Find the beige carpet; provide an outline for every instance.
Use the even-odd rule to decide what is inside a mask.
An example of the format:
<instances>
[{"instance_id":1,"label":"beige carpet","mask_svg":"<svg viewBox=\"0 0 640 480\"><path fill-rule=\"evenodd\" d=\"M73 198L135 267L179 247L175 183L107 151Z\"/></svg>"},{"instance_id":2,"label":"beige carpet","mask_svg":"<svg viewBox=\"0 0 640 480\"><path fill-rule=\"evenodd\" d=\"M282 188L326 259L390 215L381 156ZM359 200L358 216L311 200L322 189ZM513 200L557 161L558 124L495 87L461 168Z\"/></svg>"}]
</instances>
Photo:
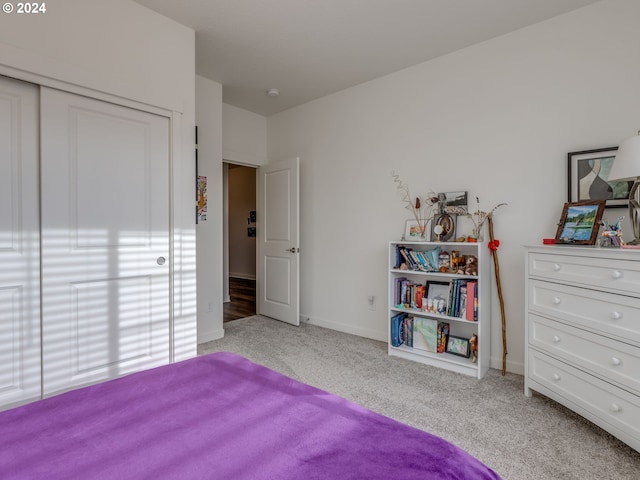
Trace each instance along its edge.
<instances>
[{"instance_id":1,"label":"beige carpet","mask_svg":"<svg viewBox=\"0 0 640 480\"><path fill-rule=\"evenodd\" d=\"M550 480L554 479L605 480L640 479L640 454L573 412L540 395L527 399L523 393L523 377L515 374L502 375L498 370L493 370L481 381L473 378L389 356L384 343L309 325L295 327L263 317L255 316L225 323L225 338L198 346L200 354L221 351L233 352L303 382L341 396L387 416L442 437L464 449L491 467L506 480L515 479Z\"/></svg>"}]
</instances>

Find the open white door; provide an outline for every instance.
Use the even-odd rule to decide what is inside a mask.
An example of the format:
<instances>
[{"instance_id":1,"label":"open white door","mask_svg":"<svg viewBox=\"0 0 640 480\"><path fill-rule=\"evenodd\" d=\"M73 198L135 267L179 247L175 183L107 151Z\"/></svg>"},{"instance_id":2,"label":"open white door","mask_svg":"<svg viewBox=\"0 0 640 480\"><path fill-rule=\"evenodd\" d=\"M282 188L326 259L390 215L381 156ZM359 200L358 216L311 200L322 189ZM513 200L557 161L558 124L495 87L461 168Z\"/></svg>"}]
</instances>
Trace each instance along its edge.
<instances>
[{"instance_id":1,"label":"open white door","mask_svg":"<svg viewBox=\"0 0 640 480\"><path fill-rule=\"evenodd\" d=\"M300 308L299 303L299 157L274 163L259 168L257 172L257 273L258 277L257 288L257 313L295 325L299 325Z\"/></svg>"}]
</instances>

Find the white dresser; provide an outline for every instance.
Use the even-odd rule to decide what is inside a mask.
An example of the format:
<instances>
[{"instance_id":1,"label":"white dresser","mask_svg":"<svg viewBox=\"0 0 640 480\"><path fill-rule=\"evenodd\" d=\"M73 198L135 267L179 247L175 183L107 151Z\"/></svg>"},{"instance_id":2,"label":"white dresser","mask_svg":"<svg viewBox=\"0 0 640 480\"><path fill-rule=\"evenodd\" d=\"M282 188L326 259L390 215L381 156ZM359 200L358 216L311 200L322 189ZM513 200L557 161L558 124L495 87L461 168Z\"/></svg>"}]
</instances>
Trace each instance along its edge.
<instances>
[{"instance_id":1,"label":"white dresser","mask_svg":"<svg viewBox=\"0 0 640 480\"><path fill-rule=\"evenodd\" d=\"M564 405L588 419L640 452L640 250L565 246L526 247L525 396L531 396L533 389Z\"/></svg>"}]
</instances>

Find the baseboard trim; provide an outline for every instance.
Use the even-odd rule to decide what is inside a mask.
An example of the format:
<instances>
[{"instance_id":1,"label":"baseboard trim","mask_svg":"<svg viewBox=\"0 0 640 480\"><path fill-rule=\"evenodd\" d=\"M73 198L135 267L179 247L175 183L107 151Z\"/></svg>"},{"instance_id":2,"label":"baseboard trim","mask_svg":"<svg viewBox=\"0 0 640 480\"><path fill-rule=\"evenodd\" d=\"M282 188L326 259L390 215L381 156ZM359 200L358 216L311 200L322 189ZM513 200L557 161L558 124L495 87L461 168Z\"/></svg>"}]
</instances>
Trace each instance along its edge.
<instances>
[{"instance_id":1,"label":"baseboard trim","mask_svg":"<svg viewBox=\"0 0 640 480\"><path fill-rule=\"evenodd\" d=\"M375 330L358 327L355 327L339 323L321 319L309 317L309 316L302 315L300 318L301 323L305 323L342 332L345 333L384 342L388 341L387 335Z\"/></svg>"},{"instance_id":2,"label":"baseboard trim","mask_svg":"<svg viewBox=\"0 0 640 480\"><path fill-rule=\"evenodd\" d=\"M211 341L220 339L224 337L224 328L220 328L218 329L212 330L198 335L197 342L199 344L206 343Z\"/></svg>"}]
</instances>

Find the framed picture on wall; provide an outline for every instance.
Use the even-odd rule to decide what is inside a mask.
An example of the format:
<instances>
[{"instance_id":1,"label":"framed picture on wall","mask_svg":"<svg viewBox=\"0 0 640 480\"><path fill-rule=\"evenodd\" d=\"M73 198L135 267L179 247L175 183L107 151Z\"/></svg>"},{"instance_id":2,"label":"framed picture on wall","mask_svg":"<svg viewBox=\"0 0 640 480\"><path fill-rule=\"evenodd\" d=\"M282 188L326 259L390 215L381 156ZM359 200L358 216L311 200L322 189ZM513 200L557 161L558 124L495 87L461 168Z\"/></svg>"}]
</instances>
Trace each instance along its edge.
<instances>
[{"instance_id":1,"label":"framed picture on wall","mask_svg":"<svg viewBox=\"0 0 640 480\"><path fill-rule=\"evenodd\" d=\"M609 173L614 162L618 147L608 147L598 149L572 152L568 152L568 202L575 202L597 200L605 200L605 207L628 207L629 193L633 183L633 179L627 179L611 182L609 178Z\"/></svg>"}]
</instances>

